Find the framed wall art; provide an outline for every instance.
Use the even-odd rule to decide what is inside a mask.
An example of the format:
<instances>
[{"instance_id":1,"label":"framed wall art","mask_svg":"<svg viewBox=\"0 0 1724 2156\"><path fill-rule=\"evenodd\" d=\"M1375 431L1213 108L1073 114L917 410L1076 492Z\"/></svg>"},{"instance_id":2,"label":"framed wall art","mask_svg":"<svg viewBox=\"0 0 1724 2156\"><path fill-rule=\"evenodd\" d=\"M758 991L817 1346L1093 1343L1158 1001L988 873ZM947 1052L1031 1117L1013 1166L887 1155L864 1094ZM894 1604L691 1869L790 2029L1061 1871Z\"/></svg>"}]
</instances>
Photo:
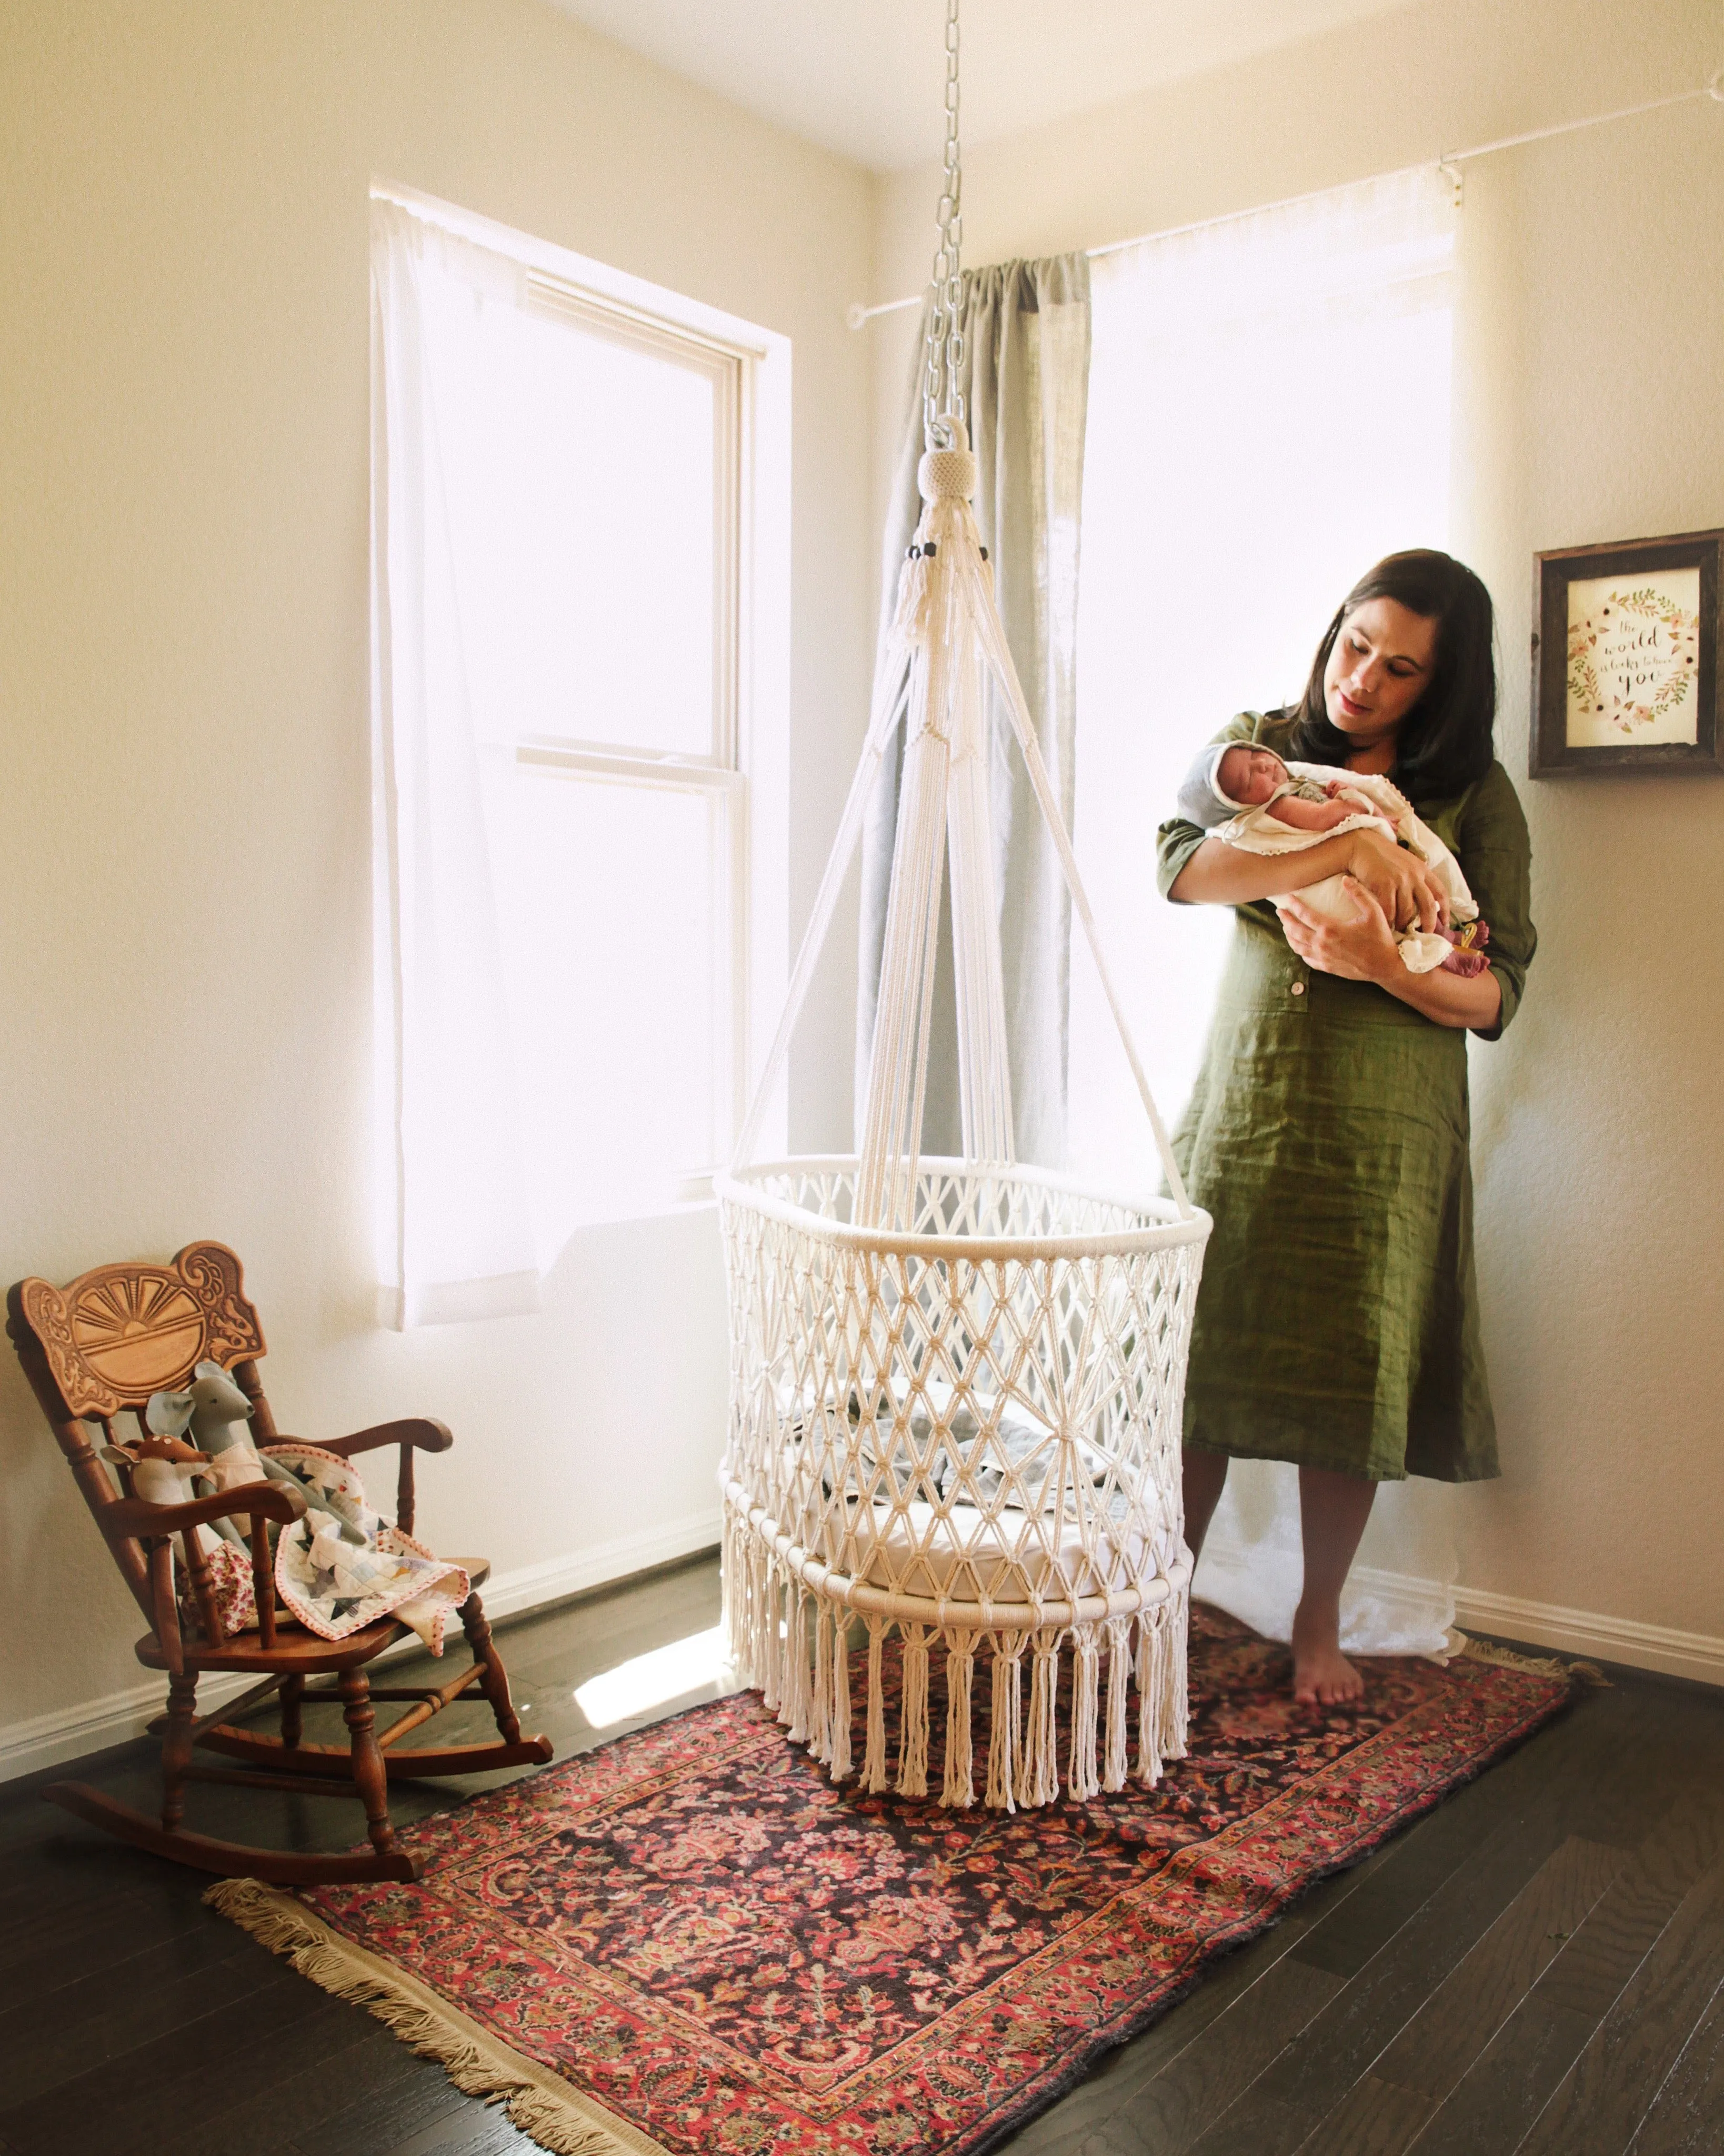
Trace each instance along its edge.
<instances>
[{"instance_id":1,"label":"framed wall art","mask_svg":"<svg viewBox=\"0 0 1724 2156\"><path fill-rule=\"evenodd\" d=\"M1633 770L1724 771L1724 731L1719 710L1720 567L1724 531L1712 531L1542 552L1537 556L1530 771L1532 778Z\"/></svg>"}]
</instances>

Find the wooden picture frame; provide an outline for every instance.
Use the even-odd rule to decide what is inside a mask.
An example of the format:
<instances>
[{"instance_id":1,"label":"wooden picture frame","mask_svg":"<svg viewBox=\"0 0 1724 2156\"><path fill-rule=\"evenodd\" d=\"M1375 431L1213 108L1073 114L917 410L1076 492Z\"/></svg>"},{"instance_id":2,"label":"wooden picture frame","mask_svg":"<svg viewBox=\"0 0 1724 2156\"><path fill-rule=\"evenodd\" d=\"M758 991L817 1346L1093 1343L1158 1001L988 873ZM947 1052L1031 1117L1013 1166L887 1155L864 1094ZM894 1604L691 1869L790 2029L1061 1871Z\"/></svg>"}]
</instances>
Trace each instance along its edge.
<instances>
[{"instance_id":1,"label":"wooden picture frame","mask_svg":"<svg viewBox=\"0 0 1724 2156\"><path fill-rule=\"evenodd\" d=\"M1724 726L1719 708L1722 531L1715 530L1541 552L1536 556L1530 774L1533 778L1639 770L1669 772L1724 771Z\"/></svg>"}]
</instances>

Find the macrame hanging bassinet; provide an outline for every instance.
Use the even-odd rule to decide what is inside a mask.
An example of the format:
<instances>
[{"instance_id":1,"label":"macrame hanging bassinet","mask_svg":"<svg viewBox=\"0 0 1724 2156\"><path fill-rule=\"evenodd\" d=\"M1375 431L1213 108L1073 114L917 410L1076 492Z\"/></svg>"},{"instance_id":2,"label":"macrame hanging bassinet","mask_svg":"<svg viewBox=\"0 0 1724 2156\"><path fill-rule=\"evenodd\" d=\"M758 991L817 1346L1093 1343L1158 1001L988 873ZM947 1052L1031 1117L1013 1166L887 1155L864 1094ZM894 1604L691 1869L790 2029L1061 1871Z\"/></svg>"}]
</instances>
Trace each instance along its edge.
<instances>
[{"instance_id":1,"label":"macrame hanging bassinet","mask_svg":"<svg viewBox=\"0 0 1724 2156\"><path fill-rule=\"evenodd\" d=\"M863 752L761 1084L729 1174L717 1178L728 1273L732 1390L723 1484L726 1626L741 1676L837 1779L918 1798L929 1794L931 1654L942 1649L947 1683L942 1804L1013 1809L1054 1802L1060 1792L1054 1715L1062 1655L1070 1656L1070 1736L1064 1779L1074 1800L1124 1787L1131 1768L1131 1686L1137 1686L1137 1775L1147 1784L1184 1751L1189 1556L1183 1542L1179 1445L1187 1349L1208 1217L1190 1205L1115 993L1001 623L970 502L977 484L962 403L955 0L947 18L947 152L929 334L921 519L906 562ZM1152 1126L1171 1199L1108 1199L1015 1160L990 811L988 683L1013 731ZM780 1071L885 753L901 724L906 740L860 1153L748 1166L765 1103ZM920 1150L943 871L949 859L963 1158L925 1158ZM903 1675L895 1732L885 1716L883 1645L896 1629ZM854 1758L852 1653L865 1640L866 1737ZM972 1741L980 1658L989 1691L986 1761Z\"/></svg>"}]
</instances>

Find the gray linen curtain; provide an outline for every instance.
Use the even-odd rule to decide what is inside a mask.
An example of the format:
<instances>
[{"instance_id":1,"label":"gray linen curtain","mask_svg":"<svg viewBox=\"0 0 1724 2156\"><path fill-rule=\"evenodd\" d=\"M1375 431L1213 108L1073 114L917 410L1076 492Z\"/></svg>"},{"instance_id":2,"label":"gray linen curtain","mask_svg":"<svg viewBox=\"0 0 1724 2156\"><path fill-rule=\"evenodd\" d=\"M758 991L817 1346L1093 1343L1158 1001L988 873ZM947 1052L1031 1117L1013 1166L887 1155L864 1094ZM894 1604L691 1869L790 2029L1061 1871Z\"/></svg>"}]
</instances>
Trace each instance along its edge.
<instances>
[{"instance_id":1,"label":"gray linen curtain","mask_svg":"<svg viewBox=\"0 0 1724 2156\"><path fill-rule=\"evenodd\" d=\"M1090 344L1089 260L1075 253L1032 262L1018 261L964 273L962 389L979 475L974 513L995 569L999 609L1049 773L1070 824L1074 782L1075 639L1080 514ZM1066 1138L1070 901L1004 713L991 712L995 840L1015 1137L1019 1157L1053 1167L1063 1164ZM901 764L901 736L881 773L863 835L855 1115L860 1132L877 998ZM949 900L942 911L922 1146L930 1153L961 1152ZM921 342L884 543L882 645L901 562L921 511L915 476L922 447Z\"/></svg>"}]
</instances>

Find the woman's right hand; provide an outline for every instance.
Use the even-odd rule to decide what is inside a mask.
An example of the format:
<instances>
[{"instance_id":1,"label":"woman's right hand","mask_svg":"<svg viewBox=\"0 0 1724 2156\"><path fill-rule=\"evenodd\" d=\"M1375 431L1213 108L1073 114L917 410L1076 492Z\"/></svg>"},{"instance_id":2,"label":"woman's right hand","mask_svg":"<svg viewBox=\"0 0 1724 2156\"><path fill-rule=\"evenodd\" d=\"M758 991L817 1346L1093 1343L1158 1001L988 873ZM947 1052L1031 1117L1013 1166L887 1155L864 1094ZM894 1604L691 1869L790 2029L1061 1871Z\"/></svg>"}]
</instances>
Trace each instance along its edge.
<instances>
[{"instance_id":1,"label":"woman's right hand","mask_svg":"<svg viewBox=\"0 0 1724 2156\"><path fill-rule=\"evenodd\" d=\"M1431 871L1418 855L1375 830L1365 827L1349 834L1348 870L1373 896L1397 933L1439 932L1448 923L1448 898Z\"/></svg>"}]
</instances>

